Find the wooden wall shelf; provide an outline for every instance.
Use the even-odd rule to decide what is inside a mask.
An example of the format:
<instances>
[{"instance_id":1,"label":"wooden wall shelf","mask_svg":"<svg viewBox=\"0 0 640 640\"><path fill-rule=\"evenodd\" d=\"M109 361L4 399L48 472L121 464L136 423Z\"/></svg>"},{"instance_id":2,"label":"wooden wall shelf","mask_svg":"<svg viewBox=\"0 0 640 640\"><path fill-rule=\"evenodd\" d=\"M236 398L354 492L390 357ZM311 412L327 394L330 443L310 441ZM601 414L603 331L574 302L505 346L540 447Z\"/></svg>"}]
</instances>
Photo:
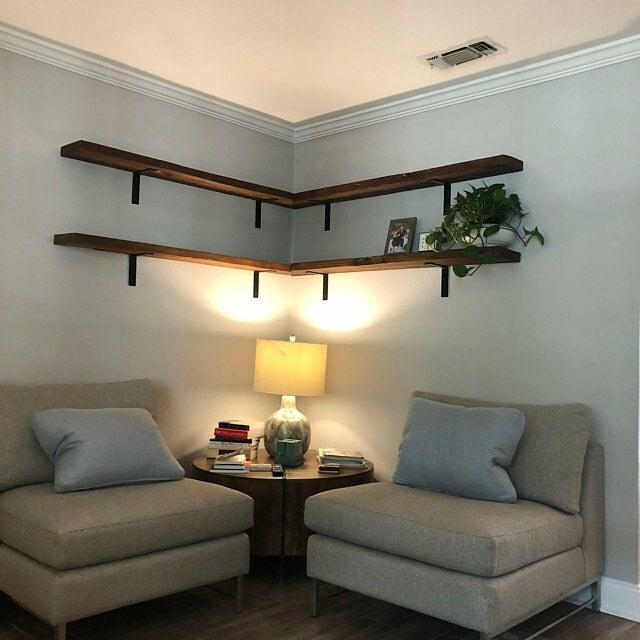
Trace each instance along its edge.
<instances>
[{"instance_id":1,"label":"wooden wall shelf","mask_svg":"<svg viewBox=\"0 0 640 640\"><path fill-rule=\"evenodd\" d=\"M130 172L143 172L147 176L231 195L288 207L293 207L293 193L210 173L94 143L81 140L66 145L61 148L61 156Z\"/></svg>"},{"instance_id":2,"label":"wooden wall shelf","mask_svg":"<svg viewBox=\"0 0 640 640\"><path fill-rule=\"evenodd\" d=\"M523 171L523 161L506 155L498 155L429 169L377 178L296 193L293 196L295 209L319 204L346 201L391 194L412 190L421 189L516 172Z\"/></svg>"},{"instance_id":3,"label":"wooden wall shelf","mask_svg":"<svg viewBox=\"0 0 640 640\"><path fill-rule=\"evenodd\" d=\"M294 209L391 194L410 190L421 189L522 171L524 162L511 156L499 155L412 172L399 174L294 193L214 174L87 141L80 140L61 147L61 156L139 174L160 179Z\"/></svg>"},{"instance_id":4,"label":"wooden wall shelf","mask_svg":"<svg viewBox=\"0 0 640 640\"><path fill-rule=\"evenodd\" d=\"M444 267L458 265L475 265L480 264L479 258L466 256L463 249L455 249L444 251L433 251L415 252L407 254L395 254L356 258L339 259L296 263L291 264L291 275L295 276L315 274L327 274L369 271L392 270L434 267ZM513 263L520 262L521 253L502 247L488 247L481 249L481 256L491 255L495 263Z\"/></svg>"},{"instance_id":5,"label":"wooden wall shelf","mask_svg":"<svg viewBox=\"0 0 640 640\"><path fill-rule=\"evenodd\" d=\"M200 251L79 233L68 233L54 235L54 245L77 247L127 255L197 263L212 266L224 267L297 276L319 274L347 273L351 272L450 266L461 264L471 265L479 263L477 259L464 255L463 250L432 251L319 261L294 263L290 264ZM492 256L497 263L512 263L520 261L520 253L502 247L482 248L482 254Z\"/></svg>"},{"instance_id":6,"label":"wooden wall shelf","mask_svg":"<svg viewBox=\"0 0 640 640\"><path fill-rule=\"evenodd\" d=\"M115 253L124 254L131 256L150 257L168 260L197 263L212 266L225 267L262 272L272 272L284 275L290 275L290 264L274 262L188 249L112 238L78 233L55 234L54 239L54 245L77 247Z\"/></svg>"}]
</instances>

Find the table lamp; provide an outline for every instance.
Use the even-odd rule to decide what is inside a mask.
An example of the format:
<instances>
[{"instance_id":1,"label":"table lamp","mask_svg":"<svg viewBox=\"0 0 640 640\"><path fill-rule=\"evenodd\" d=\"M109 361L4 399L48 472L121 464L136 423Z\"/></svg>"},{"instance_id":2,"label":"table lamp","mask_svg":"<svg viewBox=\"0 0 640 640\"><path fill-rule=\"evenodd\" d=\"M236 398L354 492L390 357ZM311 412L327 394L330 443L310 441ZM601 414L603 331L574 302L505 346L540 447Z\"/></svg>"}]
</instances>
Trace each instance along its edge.
<instances>
[{"instance_id":1,"label":"table lamp","mask_svg":"<svg viewBox=\"0 0 640 640\"><path fill-rule=\"evenodd\" d=\"M296 407L296 396L317 396L324 395L327 345L296 342L293 335L289 341L257 340L255 364L254 389L259 392L282 395L281 408L271 415L265 423L264 437L265 447L271 457L275 457L277 442L284 439L301 439L304 454L308 450L310 442L310 422Z\"/></svg>"}]
</instances>

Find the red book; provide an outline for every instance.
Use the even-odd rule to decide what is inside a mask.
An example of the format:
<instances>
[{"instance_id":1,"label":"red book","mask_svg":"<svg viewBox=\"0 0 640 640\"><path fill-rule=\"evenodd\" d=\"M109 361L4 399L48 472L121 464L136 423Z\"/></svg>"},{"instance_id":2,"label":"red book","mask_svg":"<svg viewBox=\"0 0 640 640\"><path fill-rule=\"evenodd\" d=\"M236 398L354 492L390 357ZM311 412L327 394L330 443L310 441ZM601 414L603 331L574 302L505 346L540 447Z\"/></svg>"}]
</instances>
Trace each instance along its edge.
<instances>
[{"instance_id":1,"label":"red book","mask_svg":"<svg viewBox=\"0 0 640 640\"><path fill-rule=\"evenodd\" d=\"M220 428L216 428L214 432L215 436L220 437L225 437L232 438L238 440L248 440L248 432L241 430Z\"/></svg>"}]
</instances>

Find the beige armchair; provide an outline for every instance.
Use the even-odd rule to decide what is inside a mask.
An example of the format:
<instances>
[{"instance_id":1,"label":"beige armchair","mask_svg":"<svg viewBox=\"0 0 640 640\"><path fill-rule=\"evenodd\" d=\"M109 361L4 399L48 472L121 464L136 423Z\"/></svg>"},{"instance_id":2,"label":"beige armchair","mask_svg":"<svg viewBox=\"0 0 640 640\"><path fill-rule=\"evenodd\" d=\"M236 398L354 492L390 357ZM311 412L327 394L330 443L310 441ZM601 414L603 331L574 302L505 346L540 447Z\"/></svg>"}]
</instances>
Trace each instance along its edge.
<instances>
[{"instance_id":1,"label":"beige armchair","mask_svg":"<svg viewBox=\"0 0 640 640\"><path fill-rule=\"evenodd\" d=\"M53 466L40 448L28 425L33 412L50 408L153 407L153 390L150 381L140 380L119 383L33 386L0 386L0 430L4 442L0 454L0 590L55 628L56 640L65 640L66 623L116 608L231 578L237 578L237 610L242 608L242 577L249 571L249 541L245 531L253 525L253 501L246 495L217 485L186 479L177 481L58 494L53 491Z\"/></svg>"},{"instance_id":2,"label":"beige armchair","mask_svg":"<svg viewBox=\"0 0 640 640\"><path fill-rule=\"evenodd\" d=\"M588 605L599 609L599 581L604 564L603 448L589 442L584 463L580 496L580 476L576 475L576 496L579 500L579 513L569 513L530 499L510 504L479 501L383 482L325 492L306 500L305 523L315 534L309 538L307 573L313 580L313 614L318 615L320 581L336 585L478 631L482 640L487 640L589 585L593 593ZM546 406L510 404L524 411L527 424L540 427L534 435L526 431L520 446L530 447L545 433L549 436L545 455L544 441L539 451L559 469L561 479L568 467L562 468L562 448L569 452L588 431L572 430L574 417L587 423L591 413L583 405ZM470 406L499 404L420 393L415 394L432 400ZM551 477L551 464L538 475ZM563 437L563 446L554 447L554 438Z\"/></svg>"}]
</instances>

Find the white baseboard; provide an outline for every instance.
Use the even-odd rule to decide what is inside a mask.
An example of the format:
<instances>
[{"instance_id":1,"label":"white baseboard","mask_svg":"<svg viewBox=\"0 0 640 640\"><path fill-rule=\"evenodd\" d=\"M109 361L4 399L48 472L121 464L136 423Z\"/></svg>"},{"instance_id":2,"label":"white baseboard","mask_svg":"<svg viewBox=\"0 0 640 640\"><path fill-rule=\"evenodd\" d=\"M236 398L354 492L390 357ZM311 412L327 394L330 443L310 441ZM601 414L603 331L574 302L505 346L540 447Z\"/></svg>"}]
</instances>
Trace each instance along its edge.
<instances>
[{"instance_id":1,"label":"white baseboard","mask_svg":"<svg viewBox=\"0 0 640 640\"><path fill-rule=\"evenodd\" d=\"M601 610L606 613L619 617L635 621L640 623L640 585L605 577L602 580L601 590L602 598Z\"/></svg>"},{"instance_id":2,"label":"white baseboard","mask_svg":"<svg viewBox=\"0 0 640 640\"><path fill-rule=\"evenodd\" d=\"M604 577L601 584L601 611L608 614L638 622L640 622L640 585L635 584L610 578ZM572 595L566 600L573 604L580 605L588 601L591 597L591 589L587 588Z\"/></svg>"}]
</instances>

